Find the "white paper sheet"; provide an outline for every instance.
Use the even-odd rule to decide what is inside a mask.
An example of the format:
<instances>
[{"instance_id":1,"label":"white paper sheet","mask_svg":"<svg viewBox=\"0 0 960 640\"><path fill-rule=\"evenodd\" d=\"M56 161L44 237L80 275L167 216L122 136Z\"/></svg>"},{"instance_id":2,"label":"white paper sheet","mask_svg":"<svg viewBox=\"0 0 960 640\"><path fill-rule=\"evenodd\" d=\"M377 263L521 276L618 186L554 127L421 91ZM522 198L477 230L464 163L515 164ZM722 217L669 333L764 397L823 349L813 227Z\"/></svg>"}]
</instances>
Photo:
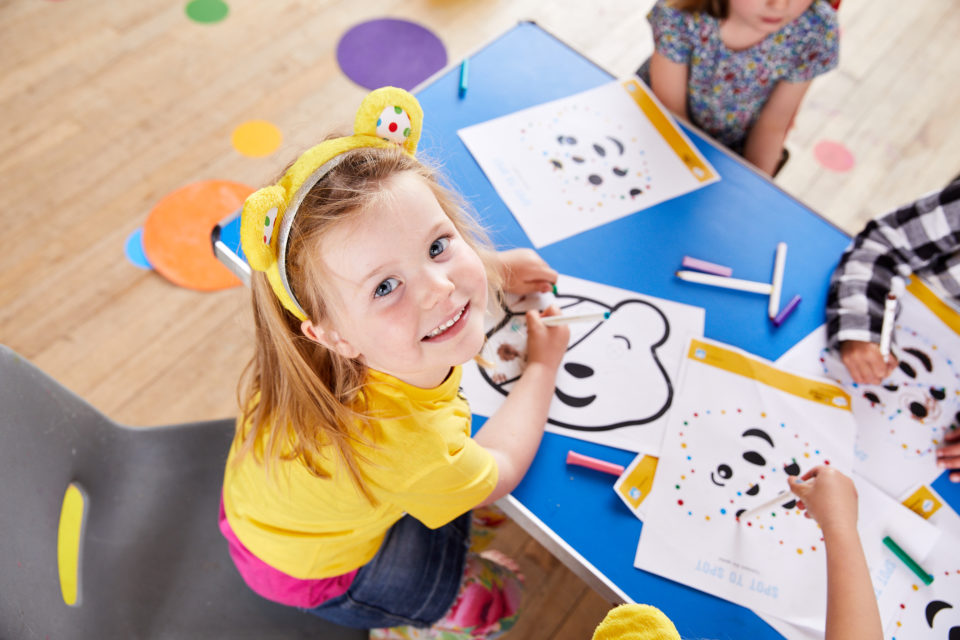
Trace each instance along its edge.
<instances>
[{"instance_id":1,"label":"white paper sheet","mask_svg":"<svg viewBox=\"0 0 960 640\"><path fill-rule=\"evenodd\" d=\"M633 213L719 180L719 175L673 121L644 84L635 79L614 82L577 94L459 130L458 134L534 245L541 247Z\"/></svg>"},{"instance_id":2,"label":"white paper sheet","mask_svg":"<svg viewBox=\"0 0 960 640\"><path fill-rule=\"evenodd\" d=\"M557 304L564 315L611 311L608 321L570 324L571 341L557 376L556 392L550 408L547 430L573 437L632 451L654 451L659 448L667 413L674 399L674 384L684 346L689 337L702 335L705 315L704 309L562 275L557 282L558 295L532 295L508 300L508 309L500 308L488 315L487 331L488 341L480 355L494 365L491 370L471 363L464 366L462 385L474 413L488 417L494 413L526 366L526 310Z\"/></svg>"},{"instance_id":3,"label":"white paper sheet","mask_svg":"<svg viewBox=\"0 0 960 640\"><path fill-rule=\"evenodd\" d=\"M787 488L786 477L802 473L819 464L829 464L848 474L851 467L855 427L845 391L830 381L803 377L783 372L769 362L735 348L705 340L693 340L685 356L677 396L664 437L652 491L643 505L646 515L634 565L751 608L812 628L823 625L824 553L818 525L803 516L789 496L781 503L739 522L736 515Z\"/></svg>"}]
</instances>

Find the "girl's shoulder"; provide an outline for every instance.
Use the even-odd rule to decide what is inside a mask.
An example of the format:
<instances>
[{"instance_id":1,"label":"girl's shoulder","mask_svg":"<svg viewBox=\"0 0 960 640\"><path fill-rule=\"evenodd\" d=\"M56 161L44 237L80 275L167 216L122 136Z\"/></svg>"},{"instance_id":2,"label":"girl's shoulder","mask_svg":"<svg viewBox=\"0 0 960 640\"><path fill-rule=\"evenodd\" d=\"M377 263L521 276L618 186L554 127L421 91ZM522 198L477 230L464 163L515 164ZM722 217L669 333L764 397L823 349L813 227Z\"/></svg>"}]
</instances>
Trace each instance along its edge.
<instances>
[{"instance_id":1,"label":"girl's shoulder","mask_svg":"<svg viewBox=\"0 0 960 640\"><path fill-rule=\"evenodd\" d=\"M711 20L716 21L712 17L705 13L689 11L676 8L671 4L670 0L657 0L648 15L648 20L652 25L662 27L669 27L678 31L694 32L703 27L705 23Z\"/></svg>"},{"instance_id":2,"label":"girl's shoulder","mask_svg":"<svg viewBox=\"0 0 960 640\"><path fill-rule=\"evenodd\" d=\"M838 21L836 11L828 0L814 0L810 7L795 21L796 25L802 32L820 35L832 34L836 35L839 29Z\"/></svg>"}]
</instances>

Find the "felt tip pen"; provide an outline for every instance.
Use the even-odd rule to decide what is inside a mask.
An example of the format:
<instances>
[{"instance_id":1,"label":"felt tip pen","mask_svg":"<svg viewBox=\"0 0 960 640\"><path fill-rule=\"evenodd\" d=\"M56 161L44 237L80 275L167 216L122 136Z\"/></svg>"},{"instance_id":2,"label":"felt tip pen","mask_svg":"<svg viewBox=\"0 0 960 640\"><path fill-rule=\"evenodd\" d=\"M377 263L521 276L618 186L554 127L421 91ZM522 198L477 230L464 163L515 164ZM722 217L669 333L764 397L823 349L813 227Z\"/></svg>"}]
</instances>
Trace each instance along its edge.
<instances>
[{"instance_id":1,"label":"felt tip pen","mask_svg":"<svg viewBox=\"0 0 960 640\"><path fill-rule=\"evenodd\" d=\"M618 476L622 474L625 468L624 466L595 458L578 453L571 450L567 453L566 463L569 465L575 465Z\"/></svg>"},{"instance_id":2,"label":"felt tip pen","mask_svg":"<svg viewBox=\"0 0 960 640\"><path fill-rule=\"evenodd\" d=\"M776 249L772 285L768 307L768 315L770 319L774 319L777 315L779 311L785 266L787 247L785 242L778 242Z\"/></svg>"},{"instance_id":3,"label":"felt tip pen","mask_svg":"<svg viewBox=\"0 0 960 640\"><path fill-rule=\"evenodd\" d=\"M692 271L686 270L675 271L675 275L679 278L689 282L745 291L759 294L770 295L773 289L772 285L767 283L720 276Z\"/></svg>"},{"instance_id":4,"label":"felt tip pen","mask_svg":"<svg viewBox=\"0 0 960 640\"><path fill-rule=\"evenodd\" d=\"M738 521L742 521L746 519L750 516L758 512L786 501L794 494L789 490L784 490L771 498L757 505L742 513L737 517Z\"/></svg>"},{"instance_id":5,"label":"felt tip pen","mask_svg":"<svg viewBox=\"0 0 960 640\"><path fill-rule=\"evenodd\" d=\"M885 536L882 543L886 546L926 585L930 585L934 580L933 576L928 573L915 561L889 536Z\"/></svg>"},{"instance_id":6,"label":"felt tip pen","mask_svg":"<svg viewBox=\"0 0 960 640\"><path fill-rule=\"evenodd\" d=\"M568 315L552 316L542 317L543 324L547 326L553 326L570 324L584 322L600 322L610 318L611 312L607 311L608 312L591 313Z\"/></svg>"},{"instance_id":7,"label":"felt tip pen","mask_svg":"<svg viewBox=\"0 0 960 640\"><path fill-rule=\"evenodd\" d=\"M461 63L460 72L458 94L460 98L464 97L467 91L468 85L469 59L465 58Z\"/></svg>"},{"instance_id":8,"label":"felt tip pen","mask_svg":"<svg viewBox=\"0 0 960 640\"><path fill-rule=\"evenodd\" d=\"M772 320L775 326L779 327L796 308L798 306L802 299L800 295L794 295L792 299L787 304Z\"/></svg>"},{"instance_id":9,"label":"felt tip pen","mask_svg":"<svg viewBox=\"0 0 960 640\"><path fill-rule=\"evenodd\" d=\"M890 353L890 349L897 299L896 295L892 293L888 293L885 301L883 317L881 328L880 343L880 352L883 359L886 360Z\"/></svg>"}]
</instances>

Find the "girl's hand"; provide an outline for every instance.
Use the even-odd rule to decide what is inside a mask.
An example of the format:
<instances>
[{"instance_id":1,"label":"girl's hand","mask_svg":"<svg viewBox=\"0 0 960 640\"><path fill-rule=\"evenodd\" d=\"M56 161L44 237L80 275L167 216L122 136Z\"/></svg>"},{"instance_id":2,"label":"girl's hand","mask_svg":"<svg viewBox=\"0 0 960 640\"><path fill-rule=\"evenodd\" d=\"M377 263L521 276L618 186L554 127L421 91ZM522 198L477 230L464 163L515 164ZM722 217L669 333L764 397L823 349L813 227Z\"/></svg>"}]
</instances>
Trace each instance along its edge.
<instances>
[{"instance_id":1,"label":"girl's hand","mask_svg":"<svg viewBox=\"0 0 960 640\"><path fill-rule=\"evenodd\" d=\"M528 366L535 363L543 364L553 371L557 370L569 344L570 331L567 325L545 326L540 317L559 315L560 311L556 306L552 306L542 312L538 312L534 310L528 311L526 315L528 340L527 351Z\"/></svg>"},{"instance_id":2,"label":"girl's hand","mask_svg":"<svg viewBox=\"0 0 960 640\"><path fill-rule=\"evenodd\" d=\"M880 352L879 345L871 342L849 340L841 343L840 348L841 360L849 372L854 382L861 384L879 384L894 371L897 365L897 360L891 353L885 362Z\"/></svg>"},{"instance_id":3,"label":"girl's hand","mask_svg":"<svg viewBox=\"0 0 960 640\"><path fill-rule=\"evenodd\" d=\"M500 271L503 278L503 290L510 293L523 294L537 292L545 293L551 291L557 280L558 273L554 270L534 251L528 248L501 251L497 254L500 264Z\"/></svg>"},{"instance_id":4,"label":"girl's hand","mask_svg":"<svg viewBox=\"0 0 960 640\"><path fill-rule=\"evenodd\" d=\"M787 479L791 491L798 496L798 507L807 511L807 517L812 517L817 521L824 533L841 528L855 529L857 520L857 509L858 499L856 489L852 480L840 472L828 466L818 466L804 473L800 481L791 476Z\"/></svg>"}]
</instances>

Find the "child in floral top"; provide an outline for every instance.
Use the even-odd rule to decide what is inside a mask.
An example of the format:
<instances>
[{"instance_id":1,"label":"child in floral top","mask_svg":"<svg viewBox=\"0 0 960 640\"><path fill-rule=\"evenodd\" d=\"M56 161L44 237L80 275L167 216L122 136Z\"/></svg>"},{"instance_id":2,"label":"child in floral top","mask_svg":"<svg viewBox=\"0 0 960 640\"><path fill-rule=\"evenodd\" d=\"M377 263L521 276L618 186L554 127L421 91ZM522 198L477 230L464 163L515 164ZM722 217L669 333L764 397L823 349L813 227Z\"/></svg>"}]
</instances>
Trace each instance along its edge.
<instances>
[{"instance_id":1,"label":"child in floral top","mask_svg":"<svg viewBox=\"0 0 960 640\"><path fill-rule=\"evenodd\" d=\"M653 30L655 53L638 72L667 108L700 128L768 174L773 175L780 166L786 134L812 79L837 65L839 44L836 12L827 0L658 0L648 16Z\"/></svg>"}]
</instances>

